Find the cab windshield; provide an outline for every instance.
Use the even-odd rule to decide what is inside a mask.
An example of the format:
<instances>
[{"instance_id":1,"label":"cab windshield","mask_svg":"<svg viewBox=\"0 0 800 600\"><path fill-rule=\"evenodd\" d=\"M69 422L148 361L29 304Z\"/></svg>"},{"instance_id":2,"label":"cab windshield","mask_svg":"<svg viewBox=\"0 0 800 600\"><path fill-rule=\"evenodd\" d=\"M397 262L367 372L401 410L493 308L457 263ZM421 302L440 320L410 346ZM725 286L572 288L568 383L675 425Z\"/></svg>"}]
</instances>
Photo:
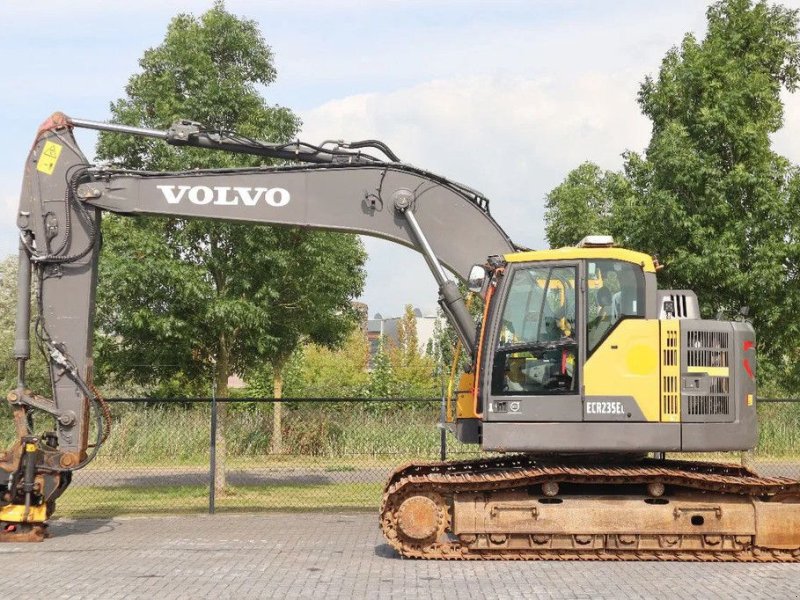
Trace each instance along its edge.
<instances>
[{"instance_id":1,"label":"cab windshield","mask_svg":"<svg viewBox=\"0 0 800 600\"><path fill-rule=\"evenodd\" d=\"M575 339L576 315L576 290L577 270L575 266L526 267L515 271L503 311L495 356L492 381L492 392L499 395L532 394L540 395L574 393L577 384L575 374L577 347Z\"/></svg>"}]
</instances>

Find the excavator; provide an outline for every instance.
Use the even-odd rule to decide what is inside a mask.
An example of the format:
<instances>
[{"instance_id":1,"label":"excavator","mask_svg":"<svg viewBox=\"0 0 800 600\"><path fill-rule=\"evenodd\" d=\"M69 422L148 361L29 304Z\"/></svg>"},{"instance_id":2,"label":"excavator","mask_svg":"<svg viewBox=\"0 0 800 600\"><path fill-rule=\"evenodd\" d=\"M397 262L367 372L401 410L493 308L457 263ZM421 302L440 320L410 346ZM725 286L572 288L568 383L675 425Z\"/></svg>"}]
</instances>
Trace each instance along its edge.
<instances>
[{"instance_id":1,"label":"excavator","mask_svg":"<svg viewBox=\"0 0 800 600\"><path fill-rule=\"evenodd\" d=\"M480 447L480 459L413 464L396 468L385 484L379 524L389 544L403 557L430 559L481 559L755 561L800 562L800 480L762 476L740 465L668 458L666 453L743 451L757 442L755 333L749 322L700 319L697 297L690 291L657 289L657 261L647 254L620 248L608 236L589 236L573 247L533 251L516 246L491 216L488 199L468 186L400 161L387 145L377 141L274 144L180 120L165 131L77 119L56 112L41 125L27 159L17 218L19 233L19 276L14 353L17 363L17 386L6 396L15 421L16 441L0 457L0 540L9 541L42 540L59 496L67 489L73 472L86 466L97 454L110 426L108 407L93 383L92 334L102 214L155 215L325 229L379 237L416 250L423 255L439 287L439 304L454 329L469 363L448 400L444 426L462 442ZM264 167L151 173L89 164L72 135L76 127L158 139L168 144L265 157ZM32 299L35 303L34 338L48 360L52 389L48 397L29 389L25 377L29 357ZM454 275L484 302L477 324ZM48 430L36 433L34 415L44 415Z\"/></svg>"}]
</instances>

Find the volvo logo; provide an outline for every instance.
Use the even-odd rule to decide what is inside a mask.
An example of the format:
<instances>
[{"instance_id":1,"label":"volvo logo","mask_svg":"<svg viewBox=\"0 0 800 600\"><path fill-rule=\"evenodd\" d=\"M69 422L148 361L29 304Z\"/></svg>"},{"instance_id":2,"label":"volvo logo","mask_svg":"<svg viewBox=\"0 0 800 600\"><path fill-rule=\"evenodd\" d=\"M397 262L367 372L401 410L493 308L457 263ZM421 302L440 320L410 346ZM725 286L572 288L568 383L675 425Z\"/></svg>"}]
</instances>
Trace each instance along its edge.
<instances>
[{"instance_id":1,"label":"volvo logo","mask_svg":"<svg viewBox=\"0 0 800 600\"><path fill-rule=\"evenodd\" d=\"M256 206L262 199L268 205L274 207L286 206L290 201L291 197L289 192L283 188L215 186L156 185L168 204L180 204L185 197L191 204L204 205L209 204L227 206L236 206L240 204L247 206Z\"/></svg>"}]
</instances>

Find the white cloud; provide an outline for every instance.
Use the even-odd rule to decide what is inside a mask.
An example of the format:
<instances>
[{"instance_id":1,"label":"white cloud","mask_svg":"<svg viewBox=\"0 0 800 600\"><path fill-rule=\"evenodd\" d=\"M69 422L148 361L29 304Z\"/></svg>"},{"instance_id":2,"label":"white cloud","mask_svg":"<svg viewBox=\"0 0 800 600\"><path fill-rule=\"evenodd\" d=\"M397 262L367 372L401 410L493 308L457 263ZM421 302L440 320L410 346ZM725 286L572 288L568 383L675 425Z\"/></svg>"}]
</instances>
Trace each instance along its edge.
<instances>
[{"instance_id":1,"label":"white cloud","mask_svg":"<svg viewBox=\"0 0 800 600\"><path fill-rule=\"evenodd\" d=\"M544 195L583 160L593 160L605 168L620 168L622 149L640 149L649 138L649 122L640 116L635 101L636 75L632 73L591 73L575 79L484 77L433 81L383 94L364 94L336 100L304 113L303 139L315 141L330 137L348 139L377 138L386 142L402 159L474 187L490 197L493 215L516 242L533 247L544 247ZM421 257L408 251L400 252L386 242L368 242L370 277L365 295L377 311L395 315L410 297L425 310L432 306L418 299L426 296L435 302L435 284Z\"/></svg>"},{"instance_id":2,"label":"white cloud","mask_svg":"<svg viewBox=\"0 0 800 600\"><path fill-rule=\"evenodd\" d=\"M780 153L791 161L796 164L800 164L800 125L800 92L790 94L784 90L781 96L784 104L784 123L782 129L777 132L773 137L773 146L776 152Z\"/></svg>"},{"instance_id":3,"label":"white cloud","mask_svg":"<svg viewBox=\"0 0 800 600\"><path fill-rule=\"evenodd\" d=\"M4 224L13 224L16 220L17 209L19 204L19 199L18 195L12 195L9 193L4 193L0 198L0 218Z\"/></svg>"},{"instance_id":4,"label":"white cloud","mask_svg":"<svg viewBox=\"0 0 800 600\"><path fill-rule=\"evenodd\" d=\"M4 257L16 252L18 248L18 231L15 225L19 199L18 194L7 193L3 192L0 196L0 257Z\"/></svg>"},{"instance_id":5,"label":"white cloud","mask_svg":"<svg viewBox=\"0 0 800 600\"><path fill-rule=\"evenodd\" d=\"M542 229L504 220L502 216L527 211L540 214L544 194L579 162L590 159L607 168L618 168L621 164L620 153L627 148L639 148L647 142L650 124L639 113L635 101L636 77L632 74L608 74L594 73L572 80L483 77L435 81L383 94L359 95L330 102L303 114L305 139L318 140L327 137L352 139L377 137L388 143L403 160L432 170L477 188L489 196L498 219L521 242L537 245L544 243Z\"/></svg>"}]
</instances>

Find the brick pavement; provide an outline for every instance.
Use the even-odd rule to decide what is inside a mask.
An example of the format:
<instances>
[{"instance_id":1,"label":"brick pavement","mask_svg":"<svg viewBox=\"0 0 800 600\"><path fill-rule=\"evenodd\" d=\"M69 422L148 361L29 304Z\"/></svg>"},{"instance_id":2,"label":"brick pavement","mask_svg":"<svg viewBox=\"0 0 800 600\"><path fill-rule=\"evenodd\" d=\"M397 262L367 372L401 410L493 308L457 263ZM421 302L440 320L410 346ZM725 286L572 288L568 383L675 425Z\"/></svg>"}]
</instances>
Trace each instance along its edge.
<instances>
[{"instance_id":1,"label":"brick pavement","mask_svg":"<svg viewBox=\"0 0 800 600\"><path fill-rule=\"evenodd\" d=\"M265 513L206 516L157 517L102 520L56 521L51 528L53 537L42 544L0 545L0 598L225 598L388 598L395 599L552 598L683 598L800 598L800 565L758 564L491 562L445 562L401 560L384 544L374 513L305 513L287 514Z\"/></svg>"}]
</instances>

